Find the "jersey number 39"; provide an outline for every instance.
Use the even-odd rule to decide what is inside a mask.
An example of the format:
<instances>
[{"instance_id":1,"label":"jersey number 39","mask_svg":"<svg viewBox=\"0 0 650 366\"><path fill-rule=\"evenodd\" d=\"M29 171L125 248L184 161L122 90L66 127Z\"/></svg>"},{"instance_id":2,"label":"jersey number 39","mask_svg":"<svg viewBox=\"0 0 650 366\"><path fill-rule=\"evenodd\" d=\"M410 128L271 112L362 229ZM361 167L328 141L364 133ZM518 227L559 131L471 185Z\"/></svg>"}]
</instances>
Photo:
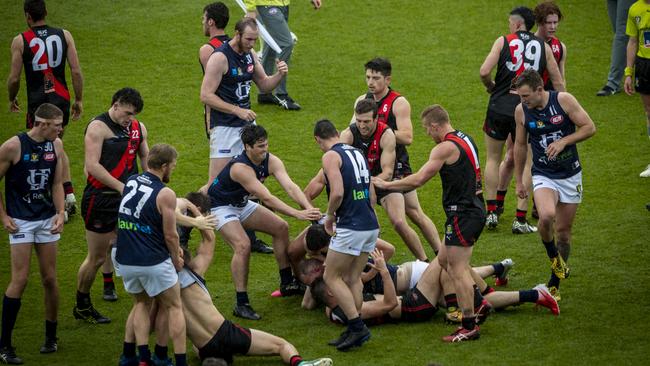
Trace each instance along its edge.
<instances>
[{"instance_id":1,"label":"jersey number 39","mask_svg":"<svg viewBox=\"0 0 650 366\"><path fill-rule=\"evenodd\" d=\"M538 41L534 39L525 44L520 38L514 38L508 44L510 49L512 61L506 61L506 66L510 71L520 73L527 69L531 68L537 71L539 71L541 55L542 55L542 46Z\"/></svg>"}]
</instances>

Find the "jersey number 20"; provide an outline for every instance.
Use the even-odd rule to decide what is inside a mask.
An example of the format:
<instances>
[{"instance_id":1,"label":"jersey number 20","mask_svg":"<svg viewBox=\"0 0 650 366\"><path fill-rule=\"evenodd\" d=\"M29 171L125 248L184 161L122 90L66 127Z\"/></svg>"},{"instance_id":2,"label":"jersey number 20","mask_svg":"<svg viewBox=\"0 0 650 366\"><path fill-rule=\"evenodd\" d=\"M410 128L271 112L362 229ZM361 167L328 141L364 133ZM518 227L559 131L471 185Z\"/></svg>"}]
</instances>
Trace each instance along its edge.
<instances>
[{"instance_id":1,"label":"jersey number 20","mask_svg":"<svg viewBox=\"0 0 650 366\"><path fill-rule=\"evenodd\" d=\"M126 186L132 189L123 197L119 209L119 213L130 216L132 215L136 218L139 218L142 209L151 195L153 191L153 189L147 186L139 185L135 180L131 180L127 182ZM143 193L143 194L137 204L134 212L129 208L125 207L128 201L129 201L135 196L138 191Z\"/></svg>"},{"instance_id":2,"label":"jersey number 20","mask_svg":"<svg viewBox=\"0 0 650 366\"><path fill-rule=\"evenodd\" d=\"M51 35L45 38L45 41L40 38L36 37L30 41L29 46L31 48L37 47L36 51L32 60L33 71L40 71L45 70L49 67L54 68L58 67L61 63L63 59L63 47L61 38L57 35ZM42 56L47 50L47 63L40 63Z\"/></svg>"}]
</instances>

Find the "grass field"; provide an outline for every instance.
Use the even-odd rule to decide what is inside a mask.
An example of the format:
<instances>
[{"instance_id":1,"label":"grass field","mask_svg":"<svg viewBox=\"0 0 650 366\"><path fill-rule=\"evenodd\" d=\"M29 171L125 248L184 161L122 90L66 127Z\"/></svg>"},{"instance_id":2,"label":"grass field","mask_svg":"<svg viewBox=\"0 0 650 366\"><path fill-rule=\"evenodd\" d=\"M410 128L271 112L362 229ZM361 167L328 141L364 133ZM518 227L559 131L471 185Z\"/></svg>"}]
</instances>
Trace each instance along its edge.
<instances>
[{"instance_id":1,"label":"grass field","mask_svg":"<svg viewBox=\"0 0 650 366\"><path fill-rule=\"evenodd\" d=\"M650 181L637 177L650 161L643 111L638 96L595 97L595 92L604 84L609 66L611 31L604 1L558 1L565 16L557 35L568 45L567 86L587 110L598 127L597 135L579 146L583 167L585 194L574 227L572 276L562 284L561 316L556 318L529 305L496 313L483 325L481 341L458 345L443 344L439 338L453 330L438 317L426 324L374 327L372 340L354 352L340 353L325 344L342 330L326 321L322 311L301 311L299 298L275 299L268 295L277 287L277 267L272 256L252 255L249 293L253 304L264 320L240 323L282 336L297 346L305 358L331 356L337 365L424 365L431 361L446 365L473 364L643 364L650 355L650 342L644 334L650 302L649 240L650 214L644 207L650 200ZM439 102L448 109L455 126L474 136L484 157L482 125L488 96L479 80L478 69L496 37L507 32L507 14L515 4L536 5L531 0L447 1L325 1L322 9L315 13L306 1L293 0L290 25L299 38L290 67L289 92L304 108L299 112L285 112L276 107L253 104L259 122L269 130L271 151L282 158L295 181L303 187L320 166L320 153L311 136L314 120L328 116L341 130L351 118L353 100L364 91L363 64L373 56L388 56L393 64L393 86L410 100L416 141L409 149L414 168L422 165L434 143L423 134L417 116L426 105ZM180 195L200 187L207 178L207 144L201 123L199 47L205 41L201 29L202 1L104 1L48 1L49 24L69 29L75 38L85 79L84 116L68 127L65 139L79 202L83 188L83 131L88 120L108 109L113 92L126 85L141 91L146 105L138 118L148 126L150 143L171 142L181 153L170 186ZM42 291L35 261L13 339L19 355L30 365L115 365L122 349L123 325L132 302L118 282L119 302L110 304L101 301L101 280L96 281L92 299L99 310L114 320L109 326L91 326L72 319L77 270L86 253L82 219L77 215L66 227L59 245L58 277L61 295L59 326L59 353L43 356L37 353L43 337ZM474 251L474 264L487 264L510 256L516 263L507 289L528 288L548 279L548 263L538 235L516 236L509 233L515 204L511 188L502 222L497 232L484 232ZM231 250L218 238L214 264L206 276L217 306L230 319L234 296L229 269ZM21 1L0 0L0 77L8 75L11 38L26 28ZM436 177L419 192L421 204L440 229L445 221L440 205L440 181ZM24 114L8 114L6 87L0 88L0 140L4 141L24 127ZM394 263L412 258L380 210L381 236L397 245ZM4 289L10 280L8 236L0 234L0 287ZM279 358L239 358L236 364L259 365L280 364ZM230 32L240 13L233 1L225 1L231 8ZM304 223L289 219L292 236L304 228ZM282 198L287 198L272 179L267 185ZM22 107L27 107L24 81L19 96ZM324 210L324 197L317 201Z\"/></svg>"}]
</instances>

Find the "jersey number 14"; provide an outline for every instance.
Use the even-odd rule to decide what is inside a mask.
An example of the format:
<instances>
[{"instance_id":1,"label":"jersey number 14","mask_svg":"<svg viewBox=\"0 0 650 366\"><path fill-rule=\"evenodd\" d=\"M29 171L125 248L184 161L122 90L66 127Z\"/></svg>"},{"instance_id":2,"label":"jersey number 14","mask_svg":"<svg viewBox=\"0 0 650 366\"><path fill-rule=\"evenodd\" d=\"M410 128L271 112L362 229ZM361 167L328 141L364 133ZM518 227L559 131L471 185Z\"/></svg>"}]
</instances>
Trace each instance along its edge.
<instances>
[{"instance_id":1,"label":"jersey number 14","mask_svg":"<svg viewBox=\"0 0 650 366\"><path fill-rule=\"evenodd\" d=\"M367 169L367 165L365 160L361 153L357 150L344 150L349 159L354 170L356 181L358 184L362 183L361 179L363 178L363 183L369 183L370 177L369 170Z\"/></svg>"}]
</instances>

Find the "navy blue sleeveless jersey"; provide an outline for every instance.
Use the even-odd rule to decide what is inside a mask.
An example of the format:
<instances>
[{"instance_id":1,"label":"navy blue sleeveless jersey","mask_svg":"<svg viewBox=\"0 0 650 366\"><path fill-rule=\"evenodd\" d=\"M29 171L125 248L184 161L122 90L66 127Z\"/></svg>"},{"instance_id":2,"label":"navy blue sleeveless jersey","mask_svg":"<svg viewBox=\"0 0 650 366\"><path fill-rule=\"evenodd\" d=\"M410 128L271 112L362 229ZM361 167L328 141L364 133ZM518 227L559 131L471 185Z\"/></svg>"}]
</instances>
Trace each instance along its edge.
<instances>
[{"instance_id":1,"label":"navy blue sleeveless jersey","mask_svg":"<svg viewBox=\"0 0 650 366\"><path fill-rule=\"evenodd\" d=\"M20 159L17 163L10 166L6 173L5 194L6 210L8 215L13 218L32 221L42 220L52 217L56 212L52 198L52 186L57 162L57 158L53 142L46 140L42 142L36 142L25 133L18 134L21 147Z\"/></svg>"},{"instance_id":2,"label":"navy blue sleeveless jersey","mask_svg":"<svg viewBox=\"0 0 650 366\"><path fill-rule=\"evenodd\" d=\"M159 193L165 186L157 176L147 172L140 175L131 176L125 185L118 215L118 221L116 261L122 265L151 266L161 263L170 257L166 244L163 232L162 216L158 210L156 200Z\"/></svg>"},{"instance_id":3,"label":"navy blue sleeveless jersey","mask_svg":"<svg viewBox=\"0 0 650 366\"><path fill-rule=\"evenodd\" d=\"M253 78L255 62L251 53L239 54L232 49L228 41L214 51L219 52L224 54L228 62L228 68L225 74L222 75L222 79L216 91L217 96L227 103L232 104L244 109L250 109L250 95L251 83ZM211 112L210 129L216 126L237 127L243 127L251 122L239 118L235 115L222 112L212 108Z\"/></svg>"},{"instance_id":4,"label":"navy blue sleeveless jersey","mask_svg":"<svg viewBox=\"0 0 650 366\"><path fill-rule=\"evenodd\" d=\"M344 191L342 202L336 212L336 224L337 228L344 228L359 231L365 231L377 229L379 228L375 213L370 203L370 173L366 159L360 150L349 145L341 143L337 143L330 149L340 155L342 163L340 170L342 178ZM326 175L326 190L329 196L330 189L329 182Z\"/></svg>"},{"instance_id":5,"label":"navy blue sleeveless jersey","mask_svg":"<svg viewBox=\"0 0 650 366\"><path fill-rule=\"evenodd\" d=\"M460 131L449 132L444 138L444 141L450 141L457 147L460 153L458 160L452 164L443 164L439 173L442 181L443 197L443 207L448 217L461 212L472 215L481 216L485 216L485 205L482 196L482 184L478 150L473 140L467 135Z\"/></svg>"},{"instance_id":6,"label":"navy blue sleeveless jersey","mask_svg":"<svg viewBox=\"0 0 650 366\"><path fill-rule=\"evenodd\" d=\"M254 165L245 152L231 159L231 160L212 183L208 190L208 194L211 200L211 208L228 205L242 207L246 205L249 197L249 193L242 185L231 178L230 172L234 164L240 163L251 167L255 172L257 179L262 183L269 175L269 153L260 165Z\"/></svg>"},{"instance_id":7,"label":"navy blue sleeveless jersey","mask_svg":"<svg viewBox=\"0 0 650 366\"><path fill-rule=\"evenodd\" d=\"M575 132L576 126L559 104L557 91L549 91L549 99L547 105L542 109L529 109L523 103L522 105L525 116L524 124L529 136L528 141L531 145L533 156L532 174L545 176L554 179L563 179L571 177L581 171L578 153L576 144L567 145L564 149L555 159L551 160L546 156L546 149L551 143Z\"/></svg>"}]
</instances>

